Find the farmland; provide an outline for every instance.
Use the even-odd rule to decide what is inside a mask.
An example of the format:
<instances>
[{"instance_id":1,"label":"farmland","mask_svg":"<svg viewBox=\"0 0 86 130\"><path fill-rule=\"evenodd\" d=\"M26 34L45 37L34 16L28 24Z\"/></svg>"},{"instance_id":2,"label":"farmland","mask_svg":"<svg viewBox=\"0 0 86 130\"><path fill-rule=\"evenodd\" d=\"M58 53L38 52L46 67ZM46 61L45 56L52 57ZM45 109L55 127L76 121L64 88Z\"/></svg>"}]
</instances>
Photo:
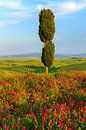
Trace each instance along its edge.
<instances>
[{"instance_id":1,"label":"farmland","mask_svg":"<svg viewBox=\"0 0 86 130\"><path fill-rule=\"evenodd\" d=\"M11 58L7 59L0 59L0 130L85 130L86 128L86 58L79 58L59 59L55 59L53 66L49 69L49 75L45 76L45 69L40 60L38 59L23 59L14 59Z\"/></svg>"},{"instance_id":2,"label":"farmland","mask_svg":"<svg viewBox=\"0 0 86 130\"><path fill-rule=\"evenodd\" d=\"M13 73L25 73L29 72L40 73L45 73L45 68L41 62L41 60L39 59L34 59L36 58L31 59L25 58L21 59L23 58L17 59L18 58L11 59L13 58L9 59L11 58L7 59L0 59L0 73L10 73L8 72ZM53 73L60 70L75 71L79 70L77 71L83 70L81 71L86 71L86 58L69 58L65 59L55 59L53 66L48 70L50 71L48 72Z\"/></svg>"}]
</instances>

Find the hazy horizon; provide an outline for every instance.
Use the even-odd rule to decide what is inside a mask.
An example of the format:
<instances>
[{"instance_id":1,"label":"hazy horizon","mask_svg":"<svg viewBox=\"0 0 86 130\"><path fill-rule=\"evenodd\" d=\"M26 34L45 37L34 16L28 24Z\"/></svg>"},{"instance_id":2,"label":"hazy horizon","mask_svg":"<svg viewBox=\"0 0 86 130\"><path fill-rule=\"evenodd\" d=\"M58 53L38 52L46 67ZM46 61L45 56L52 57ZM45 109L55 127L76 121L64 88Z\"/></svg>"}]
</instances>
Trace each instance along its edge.
<instances>
[{"instance_id":1,"label":"hazy horizon","mask_svg":"<svg viewBox=\"0 0 86 130\"><path fill-rule=\"evenodd\" d=\"M43 44L40 40L38 33L39 19L39 13L42 8L48 8L52 10L55 16L56 33L55 34L53 41L56 47L56 49L55 53L58 54L86 54L86 0L61 0L63 1L57 0L35 0L35 2L32 0L26 1L28 0L0 0L0 48L0 56L5 55L10 55L23 54L32 53L36 52L41 53L43 45Z\"/></svg>"},{"instance_id":2,"label":"hazy horizon","mask_svg":"<svg viewBox=\"0 0 86 130\"><path fill-rule=\"evenodd\" d=\"M35 52L33 53L22 53L18 54L20 53L14 54L10 54L0 55L1 59L3 57L28 57L26 56L31 57L40 57L41 56L41 52ZM66 54L55 53L55 57L74 57L72 56L77 57L77 56L80 57L86 57L86 53L77 53L73 54L75 53L71 54L65 53Z\"/></svg>"}]
</instances>

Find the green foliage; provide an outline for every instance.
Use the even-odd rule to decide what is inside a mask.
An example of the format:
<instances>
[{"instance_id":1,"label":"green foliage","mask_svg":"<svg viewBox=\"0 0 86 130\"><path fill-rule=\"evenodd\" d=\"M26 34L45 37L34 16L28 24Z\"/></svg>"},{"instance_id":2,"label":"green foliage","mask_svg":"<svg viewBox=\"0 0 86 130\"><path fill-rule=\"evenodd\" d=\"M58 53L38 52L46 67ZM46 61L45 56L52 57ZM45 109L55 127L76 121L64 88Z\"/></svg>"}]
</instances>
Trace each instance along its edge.
<instances>
[{"instance_id":1,"label":"green foliage","mask_svg":"<svg viewBox=\"0 0 86 130\"><path fill-rule=\"evenodd\" d=\"M55 30L54 16L52 11L49 9L45 9L41 10L41 11L39 15L39 24L40 22L39 29L39 35L42 42L46 44L52 40L54 36Z\"/></svg>"},{"instance_id":2,"label":"green foliage","mask_svg":"<svg viewBox=\"0 0 86 130\"><path fill-rule=\"evenodd\" d=\"M39 29L39 36L42 42L45 44L43 49L42 50L42 54L41 59L43 64L47 67L50 67L53 63L54 57L55 47L53 43L52 42L53 36L54 38L55 29L54 16L53 12L49 9L42 9L39 15L39 24L40 22ZM48 72L48 68L46 70L46 75Z\"/></svg>"},{"instance_id":3,"label":"green foliage","mask_svg":"<svg viewBox=\"0 0 86 130\"><path fill-rule=\"evenodd\" d=\"M44 48L42 48L42 54L41 59L44 65L48 67L49 67L53 64L54 56L55 48L54 44L50 42L50 43L44 46Z\"/></svg>"}]
</instances>

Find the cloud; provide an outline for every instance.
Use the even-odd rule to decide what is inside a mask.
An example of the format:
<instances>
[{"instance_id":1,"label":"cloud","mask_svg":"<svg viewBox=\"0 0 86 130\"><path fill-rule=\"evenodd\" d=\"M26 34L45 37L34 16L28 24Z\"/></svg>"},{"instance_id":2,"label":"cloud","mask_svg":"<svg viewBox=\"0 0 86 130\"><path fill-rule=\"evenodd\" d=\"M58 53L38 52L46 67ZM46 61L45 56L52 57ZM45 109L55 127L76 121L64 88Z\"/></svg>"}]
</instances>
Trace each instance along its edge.
<instances>
[{"instance_id":1,"label":"cloud","mask_svg":"<svg viewBox=\"0 0 86 130\"><path fill-rule=\"evenodd\" d=\"M33 10L34 10L32 6L32 8L24 5L22 2L22 0L0 0L0 6L3 10L2 15L6 18L3 20L4 19L0 19L0 27L3 26L1 27L12 24L17 24L25 20L26 20L30 19L33 15Z\"/></svg>"},{"instance_id":2,"label":"cloud","mask_svg":"<svg viewBox=\"0 0 86 130\"><path fill-rule=\"evenodd\" d=\"M72 1L74 2L63 2L59 4L58 3L58 8L59 10L56 9L57 15L59 12L59 15L63 15L71 13L82 9L86 7L86 1L85 3L81 2L76 2Z\"/></svg>"},{"instance_id":3,"label":"cloud","mask_svg":"<svg viewBox=\"0 0 86 130\"><path fill-rule=\"evenodd\" d=\"M13 9L18 9L18 10L23 8L22 3L20 0L12 0L14 1L8 0L0 0L0 7Z\"/></svg>"},{"instance_id":4,"label":"cloud","mask_svg":"<svg viewBox=\"0 0 86 130\"><path fill-rule=\"evenodd\" d=\"M4 14L3 13L2 11L2 15L5 15L6 18L7 16L7 19L5 20L1 20L0 22L0 26L2 26L10 24L14 24L30 19L35 17L38 12L39 11L44 8L49 8L53 11L56 16L61 16L69 14L83 9L86 7L86 0L81 0L83 1L79 0L80 1L76 0L65 0L60 2L60 1L55 2L55 1L48 0L44 0L44 4L34 4L34 2L31 6L31 4L26 6L24 5L24 1L22 0L0 0L0 9L1 7L6 11L5 12ZM7 10L4 9L5 7Z\"/></svg>"},{"instance_id":5,"label":"cloud","mask_svg":"<svg viewBox=\"0 0 86 130\"><path fill-rule=\"evenodd\" d=\"M42 4L38 4L37 7L38 11L39 11L44 8Z\"/></svg>"},{"instance_id":6,"label":"cloud","mask_svg":"<svg viewBox=\"0 0 86 130\"><path fill-rule=\"evenodd\" d=\"M31 13L28 11L14 11L16 12L12 12L8 14L8 16L14 19L21 20L19 21L26 20L32 17L32 13Z\"/></svg>"},{"instance_id":7,"label":"cloud","mask_svg":"<svg viewBox=\"0 0 86 130\"><path fill-rule=\"evenodd\" d=\"M34 5L30 7L24 6L25 7L21 10L16 10L6 13L7 16L12 19L19 20L20 22L32 19L33 17L33 20L36 15L38 11L37 8L36 10Z\"/></svg>"},{"instance_id":8,"label":"cloud","mask_svg":"<svg viewBox=\"0 0 86 130\"><path fill-rule=\"evenodd\" d=\"M6 26L7 25L19 23L19 21L15 20L0 20L0 27Z\"/></svg>"},{"instance_id":9,"label":"cloud","mask_svg":"<svg viewBox=\"0 0 86 130\"><path fill-rule=\"evenodd\" d=\"M44 8L48 8L52 9L57 16L66 15L71 13L74 12L81 10L85 8L86 8L86 0L80 1L76 2L78 1L70 0L71 1L65 0L67 1L60 2L56 2L48 1L46 5L38 4L37 6L38 10L41 10L44 6Z\"/></svg>"}]
</instances>

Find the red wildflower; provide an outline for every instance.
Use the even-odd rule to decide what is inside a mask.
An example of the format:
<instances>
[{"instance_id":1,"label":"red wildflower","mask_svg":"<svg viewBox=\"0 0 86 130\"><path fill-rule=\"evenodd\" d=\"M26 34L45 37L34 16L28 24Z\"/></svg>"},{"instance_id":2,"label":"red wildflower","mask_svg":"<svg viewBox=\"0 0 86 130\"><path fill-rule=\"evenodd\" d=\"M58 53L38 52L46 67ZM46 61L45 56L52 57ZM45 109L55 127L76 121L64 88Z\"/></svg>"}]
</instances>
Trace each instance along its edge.
<instances>
[{"instance_id":1,"label":"red wildflower","mask_svg":"<svg viewBox=\"0 0 86 130\"><path fill-rule=\"evenodd\" d=\"M69 128L67 129L69 130L73 130L73 128L71 127Z\"/></svg>"},{"instance_id":2,"label":"red wildflower","mask_svg":"<svg viewBox=\"0 0 86 130\"><path fill-rule=\"evenodd\" d=\"M30 114L33 115L34 115L34 112L31 110L30 109Z\"/></svg>"},{"instance_id":3,"label":"red wildflower","mask_svg":"<svg viewBox=\"0 0 86 130\"><path fill-rule=\"evenodd\" d=\"M8 107L11 109L13 109L14 108L13 104Z\"/></svg>"},{"instance_id":4,"label":"red wildflower","mask_svg":"<svg viewBox=\"0 0 86 130\"><path fill-rule=\"evenodd\" d=\"M26 117L29 118L30 118L30 114L26 114Z\"/></svg>"},{"instance_id":5,"label":"red wildflower","mask_svg":"<svg viewBox=\"0 0 86 130\"><path fill-rule=\"evenodd\" d=\"M13 123L12 128L15 128L16 124L14 124Z\"/></svg>"},{"instance_id":6,"label":"red wildflower","mask_svg":"<svg viewBox=\"0 0 86 130\"><path fill-rule=\"evenodd\" d=\"M22 127L24 128L21 130L27 130L26 127Z\"/></svg>"},{"instance_id":7,"label":"red wildflower","mask_svg":"<svg viewBox=\"0 0 86 130\"><path fill-rule=\"evenodd\" d=\"M9 130L9 128L10 127L6 126L5 130Z\"/></svg>"},{"instance_id":8,"label":"red wildflower","mask_svg":"<svg viewBox=\"0 0 86 130\"><path fill-rule=\"evenodd\" d=\"M44 121L47 119L46 114L45 112L43 116Z\"/></svg>"},{"instance_id":9,"label":"red wildflower","mask_svg":"<svg viewBox=\"0 0 86 130\"><path fill-rule=\"evenodd\" d=\"M83 106L82 109L85 114L86 112L86 106Z\"/></svg>"},{"instance_id":10,"label":"red wildflower","mask_svg":"<svg viewBox=\"0 0 86 130\"><path fill-rule=\"evenodd\" d=\"M67 106L68 111L70 112L70 106Z\"/></svg>"}]
</instances>

